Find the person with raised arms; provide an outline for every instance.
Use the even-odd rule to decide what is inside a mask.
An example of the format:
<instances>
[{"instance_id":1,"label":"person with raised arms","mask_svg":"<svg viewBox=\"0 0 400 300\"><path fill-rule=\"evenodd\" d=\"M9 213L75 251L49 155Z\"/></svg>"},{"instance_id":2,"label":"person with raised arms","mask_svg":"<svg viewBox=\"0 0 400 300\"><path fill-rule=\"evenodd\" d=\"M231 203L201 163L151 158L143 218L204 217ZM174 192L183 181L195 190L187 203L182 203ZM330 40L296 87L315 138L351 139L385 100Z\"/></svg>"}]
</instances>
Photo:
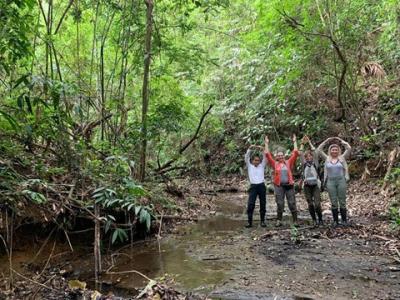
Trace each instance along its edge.
<instances>
[{"instance_id":1,"label":"person with raised arms","mask_svg":"<svg viewBox=\"0 0 400 300\"><path fill-rule=\"evenodd\" d=\"M327 139L317 147L316 153L325 159L324 172L324 183L326 185L331 203L332 214L333 218L333 225L335 226L339 225L339 211L340 209L341 220L343 225L347 225L347 218L346 197L347 183L349 180L349 173L348 166L346 161L349 157L351 152L351 145L338 137L332 137ZM327 155L322 149L330 142L336 140L344 146L345 151L342 155L341 148L338 143L334 143L329 146Z\"/></svg>"},{"instance_id":2,"label":"person with raised arms","mask_svg":"<svg viewBox=\"0 0 400 300\"><path fill-rule=\"evenodd\" d=\"M285 202L285 198L287 199L288 205L291 212L293 225L297 226L297 211L294 186L294 180L292 172L297 158L299 156L299 152L297 148L297 142L296 135L293 135L292 139L294 146L291 156L286 161L283 150L275 153L275 159L269 149L269 140L267 135L265 138L265 152L267 160L273 171L273 180L277 210L277 221L276 226L281 226Z\"/></svg>"},{"instance_id":3,"label":"person with raised arms","mask_svg":"<svg viewBox=\"0 0 400 300\"><path fill-rule=\"evenodd\" d=\"M256 153L252 154L252 150L258 148L262 151L264 150L261 146L251 145L247 150L245 156L245 161L247 168L248 172L248 176L250 184L248 201L247 208L248 223L245 227L250 229L253 225L253 214L255 207L257 196L259 197L260 205L260 227L266 227L265 219L266 209L266 190L264 174L265 174L266 160L264 156Z\"/></svg>"},{"instance_id":4,"label":"person with raised arms","mask_svg":"<svg viewBox=\"0 0 400 300\"><path fill-rule=\"evenodd\" d=\"M322 225L323 223L321 203L321 188L322 186L319 174L319 164L318 157L315 153L315 148L308 136L304 136L301 142L300 149L300 155L302 166L302 178L304 194L307 202L310 215L313 221L314 225ZM304 152L304 144L308 143L311 149ZM318 217L318 223L317 220L317 215Z\"/></svg>"}]
</instances>

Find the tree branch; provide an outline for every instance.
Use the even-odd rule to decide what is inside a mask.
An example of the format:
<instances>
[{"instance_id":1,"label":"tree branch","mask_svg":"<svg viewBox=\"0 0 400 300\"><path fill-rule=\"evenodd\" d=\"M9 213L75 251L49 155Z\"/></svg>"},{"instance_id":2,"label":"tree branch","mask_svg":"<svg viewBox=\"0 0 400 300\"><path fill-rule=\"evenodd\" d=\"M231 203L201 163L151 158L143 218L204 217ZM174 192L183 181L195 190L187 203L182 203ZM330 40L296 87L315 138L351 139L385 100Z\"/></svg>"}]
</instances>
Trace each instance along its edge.
<instances>
[{"instance_id":1,"label":"tree branch","mask_svg":"<svg viewBox=\"0 0 400 300\"><path fill-rule=\"evenodd\" d=\"M195 132L191 139L184 145L179 149L178 154L180 155L195 141L198 137L199 132L206 116L208 115L214 105L211 104L201 117L199 123ZM176 157L170 160L161 166L159 166L154 172L158 173L171 166L174 162L178 160L179 156L176 156Z\"/></svg>"},{"instance_id":2,"label":"tree branch","mask_svg":"<svg viewBox=\"0 0 400 300\"><path fill-rule=\"evenodd\" d=\"M70 0L69 4L68 5L60 19L60 21L59 21L55 31L54 34L57 34L67 13L72 5L74 1L75 0Z\"/></svg>"}]
</instances>

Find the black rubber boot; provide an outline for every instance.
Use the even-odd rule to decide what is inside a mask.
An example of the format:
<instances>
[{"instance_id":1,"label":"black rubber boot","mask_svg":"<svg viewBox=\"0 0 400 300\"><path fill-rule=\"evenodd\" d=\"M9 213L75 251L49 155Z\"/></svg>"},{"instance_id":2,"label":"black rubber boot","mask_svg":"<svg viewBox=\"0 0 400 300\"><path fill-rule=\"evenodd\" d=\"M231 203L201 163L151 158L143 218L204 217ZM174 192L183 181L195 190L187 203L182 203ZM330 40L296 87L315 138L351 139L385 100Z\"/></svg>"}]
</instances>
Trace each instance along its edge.
<instances>
[{"instance_id":1,"label":"black rubber boot","mask_svg":"<svg viewBox=\"0 0 400 300\"><path fill-rule=\"evenodd\" d=\"M339 215L338 209L332 209L333 222L333 226L335 227L339 225L338 217L338 213Z\"/></svg>"},{"instance_id":2,"label":"black rubber boot","mask_svg":"<svg viewBox=\"0 0 400 300\"><path fill-rule=\"evenodd\" d=\"M265 218L265 213L260 213L260 226L262 227L266 227Z\"/></svg>"},{"instance_id":3,"label":"black rubber boot","mask_svg":"<svg viewBox=\"0 0 400 300\"><path fill-rule=\"evenodd\" d=\"M244 226L246 227L244 228L251 228L253 226L252 223L253 222L248 222L248 224Z\"/></svg>"},{"instance_id":4,"label":"black rubber boot","mask_svg":"<svg viewBox=\"0 0 400 300\"><path fill-rule=\"evenodd\" d=\"M340 208L341 221L342 225L346 226L348 225L347 220L347 212L346 208Z\"/></svg>"},{"instance_id":5,"label":"black rubber boot","mask_svg":"<svg viewBox=\"0 0 400 300\"><path fill-rule=\"evenodd\" d=\"M253 224L253 220L252 216L249 215L248 218L248 223L245 227L247 228L251 228Z\"/></svg>"},{"instance_id":6,"label":"black rubber boot","mask_svg":"<svg viewBox=\"0 0 400 300\"><path fill-rule=\"evenodd\" d=\"M315 225L316 223L317 225L316 218L316 213L314 205L310 204L308 207L310 215Z\"/></svg>"},{"instance_id":7,"label":"black rubber boot","mask_svg":"<svg viewBox=\"0 0 400 300\"><path fill-rule=\"evenodd\" d=\"M318 217L318 225L323 225L323 221L321 208L319 207L320 208L316 208L316 213Z\"/></svg>"}]
</instances>

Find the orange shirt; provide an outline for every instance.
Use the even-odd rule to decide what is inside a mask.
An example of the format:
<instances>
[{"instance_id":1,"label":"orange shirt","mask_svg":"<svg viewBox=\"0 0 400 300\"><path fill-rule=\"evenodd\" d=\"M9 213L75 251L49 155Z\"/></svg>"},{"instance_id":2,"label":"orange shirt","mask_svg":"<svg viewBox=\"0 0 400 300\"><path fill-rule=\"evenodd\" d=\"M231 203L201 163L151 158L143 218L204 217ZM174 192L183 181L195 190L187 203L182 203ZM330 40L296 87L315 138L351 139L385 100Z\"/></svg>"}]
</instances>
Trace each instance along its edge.
<instances>
[{"instance_id":1,"label":"orange shirt","mask_svg":"<svg viewBox=\"0 0 400 300\"><path fill-rule=\"evenodd\" d=\"M274 170L273 183L278 186L280 186L280 176L282 164L277 161L275 161L271 153L272 152L266 152L266 157L269 164L273 169ZM288 174L289 184L292 185L294 184L294 178L293 180L292 170L295 164L296 160L299 155L299 151L294 149L289 159L285 161L288 170Z\"/></svg>"}]
</instances>

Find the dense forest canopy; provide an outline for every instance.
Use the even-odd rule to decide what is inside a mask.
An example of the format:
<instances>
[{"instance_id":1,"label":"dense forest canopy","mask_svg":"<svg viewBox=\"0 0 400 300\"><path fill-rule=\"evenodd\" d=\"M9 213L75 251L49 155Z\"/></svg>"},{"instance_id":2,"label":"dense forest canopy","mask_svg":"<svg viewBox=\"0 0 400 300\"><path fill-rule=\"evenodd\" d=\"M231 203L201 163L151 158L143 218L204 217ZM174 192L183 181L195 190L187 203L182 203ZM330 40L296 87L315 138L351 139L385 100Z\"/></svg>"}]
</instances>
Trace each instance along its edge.
<instances>
[{"instance_id":1,"label":"dense forest canopy","mask_svg":"<svg viewBox=\"0 0 400 300\"><path fill-rule=\"evenodd\" d=\"M87 201L113 197L113 192L124 199L123 204L135 203L145 192L138 183L172 174L189 173L236 174L241 170L243 150L249 143L260 143L267 132L279 145L288 146L290 133L307 134L317 141L329 135L339 135L358 145L353 156L358 162L354 168L369 169L368 159L385 158L399 143L400 7L397 0L378 1L366 0L349 1L323 0L302 1L154 0L139 1L135 0L106 1L74 0L67 1L1 0L0 65L1 189L2 199L14 208L21 199L41 204L61 196L55 190L52 197L44 192L50 182L66 182L74 185L67 198ZM102 187L113 191L90 196L93 189ZM388 175L394 181L399 176L399 168L395 166ZM384 167L375 171L375 175L384 176Z\"/></svg>"}]
</instances>

